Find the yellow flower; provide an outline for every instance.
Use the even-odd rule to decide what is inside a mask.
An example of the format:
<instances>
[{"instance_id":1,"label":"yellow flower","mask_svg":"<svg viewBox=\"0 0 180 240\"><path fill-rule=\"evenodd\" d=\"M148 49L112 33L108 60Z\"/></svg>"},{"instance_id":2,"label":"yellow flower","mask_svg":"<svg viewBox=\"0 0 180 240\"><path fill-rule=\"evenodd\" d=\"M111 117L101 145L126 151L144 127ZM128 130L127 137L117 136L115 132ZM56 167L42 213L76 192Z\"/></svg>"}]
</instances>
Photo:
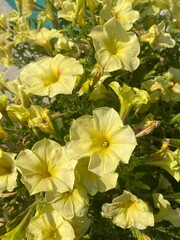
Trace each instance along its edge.
<instances>
[{"instance_id":1,"label":"yellow flower","mask_svg":"<svg viewBox=\"0 0 180 240\"><path fill-rule=\"evenodd\" d=\"M127 228L134 227L138 229L144 229L148 226L154 226L154 219L153 214L149 209L148 205L142 200L137 198L136 196L129 192L124 190L122 195L113 199L112 203L105 203L102 207L102 215L103 217L111 219L114 224L124 229Z\"/></svg>"},{"instance_id":2,"label":"yellow flower","mask_svg":"<svg viewBox=\"0 0 180 240\"><path fill-rule=\"evenodd\" d=\"M178 0L171 0L172 2L172 11L174 19L173 20L174 25L178 30L180 27L180 1Z\"/></svg>"},{"instance_id":3,"label":"yellow flower","mask_svg":"<svg viewBox=\"0 0 180 240\"><path fill-rule=\"evenodd\" d=\"M180 180L180 148L178 148L173 152L169 149L168 144L169 144L168 141L164 141L160 150L159 150L150 156L150 158L146 161L144 161L144 164L146 164L160 167L162 168L170 174L179 182Z\"/></svg>"},{"instance_id":4,"label":"yellow flower","mask_svg":"<svg viewBox=\"0 0 180 240\"><path fill-rule=\"evenodd\" d=\"M85 11L85 9L86 5L87 5L92 15L94 15L94 10L96 7L98 3L98 1L96 0L77 0L74 2L69 0L65 0L60 3L56 3L56 7L57 5L62 8L58 12L58 17L61 18L65 19L68 21L72 22L76 21L80 24L82 25L86 24Z\"/></svg>"},{"instance_id":5,"label":"yellow flower","mask_svg":"<svg viewBox=\"0 0 180 240\"><path fill-rule=\"evenodd\" d=\"M111 87L118 97L120 102L120 117L124 120L127 115L128 115L132 108L134 108L136 113L138 112L143 104L147 104L150 98L148 93L144 90L141 90L137 88L133 87L131 87L125 84L121 87L119 83L115 81L114 81L109 84L110 88Z\"/></svg>"},{"instance_id":6,"label":"yellow flower","mask_svg":"<svg viewBox=\"0 0 180 240\"><path fill-rule=\"evenodd\" d=\"M72 125L70 129L70 141L66 147L66 151L70 158L77 159L90 156L90 161L88 166L88 170L100 176L104 176L106 174L114 171L117 167L120 161L127 164L129 161L130 156L136 145L136 141L133 130L128 126L124 126L122 121L120 117L116 111L113 108L104 107L98 108L93 111L93 116L87 115L81 117L73 121Z\"/></svg>"},{"instance_id":7,"label":"yellow flower","mask_svg":"<svg viewBox=\"0 0 180 240\"><path fill-rule=\"evenodd\" d=\"M0 148L0 192L2 192L6 190L10 192L16 187L16 182L17 176L18 174L14 163L14 159L16 155L17 154L11 153L3 152Z\"/></svg>"},{"instance_id":8,"label":"yellow flower","mask_svg":"<svg viewBox=\"0 0 180 240\"><path fill-rule=\"evenodd\" d=\"M89 205L89 202L87 194L85 190L80 186L78 186L73 189L73 190L68 192L55 194L51 192L47 192L46 195L46 201L49 203L51 203L52 208L56 210L60 211L61 215L66 219L71 219L76 216L78 217L82 217L83 216L87 213Z\"/></svg>"},{"instance_id":9,"label":"yellow flower","mask_svg":"<svg viewBox=\"0 0 180 240\"><path fill-rule=\"evenodd\" d=\"M8 102L8 98L9 98L8 94L1 94L0 97L0 112L2 112L6 109ZM0 120L1 118L3 116L0 116Z\"/></svg>"},{"instance_id":10,"label":"yellow flower","mask_svg":"<svg viewBox=\"0 0 180 240\"><path fill-rule=\"evenodd\" d=\"M133 7L139 5L139 4L143 4L148 2L149 4L149 0L130 0L130 1L133 6Z\"/></svg>"},{"instance_id":11,"label":"yellow flower","mask_svg":"<svg viewBox=\"0 0 180 240\"><path fill-rule=\"evenodd\" d=\"M113 173L115 172L109 173L101 177L88 170L88 166L90 158L88 156L87 158L83 158L79 160L77 166L76 164L76 169L78 172L80 176L80 184L82 184L88 193L93 196L99 191L100 192L105 192L116 187L118 177L118 173Z\"/></svg>"},{"instance_id":12,"label":"yellow flower","mask_svg":"<svg viewBox=\"0 0 180 240\"><path fill-rule=\"evenodd\" d=\"M35 11L36 10L34 6L32 5L35 4L36 0L15 0L16 5L20 14L27 17L31 15L33 11Z\"/></svg>"},{"instance_id":13,"label":"yellow flower","mask_svg":"<svg viewBox=\"0 0 180 240\"><path fill-rule=\"evenodd\" d=\"M61 33L60 32L61 37L59 37L54 45L54 52L57 53L58 53L65 50L66 51L70 51L75 45L73 42L68 39L66 39L64 35Z\"/></svg>"},{"instance_id":14,"label":"yellow flower","mask_svg":"<svg viewBox=\"0 0 180 240\"><path fill-rule=\"evenodd\" d=\"M58 18L62 18L68 21L72 21L71 22L74 20L75 16L76 9L76 5L75 3L70 1L71 0L64 0L66 1L62 1L61 5L60 3L61 7L61 11L60 9L57 13L58 14Z\"/></svg>"},{"instance_id":15,"label":"yellow flower","mask_svg":"<svg viewBox=\"0 0 180 240\"><path fill-rule=\"evenodd\" d=\"M62 193L73 189L74 181L74 169L77 161L70 160L66 154L63 147L62 147L56 142L48 139L44 139L35 143L31 150L27 149L20 152L16 159L15 163L18 169L22 175L22 181L29 191L30 195L38 193L38 192L55 191Z\"/></svg>"},{"instance_id":16,"label":"yellow flower","mask_svg":"<svg viewBox=\"0 0 180 240\"><path fill-rule=\"evenodd\" d=\"M105 86L100 82L98 82L95 86L93 91L89 94L89 100L97 101L98 99L102 99L108 96L108 92L109 93Z\"/></svg>"},{"instance_id":17,"label":"yellow flower","mask_svg":"<svg viewBox=\"0 0 180 240\"><path fill-rule=\"evenodd\" d=\"M7 132L0 126L0 139L8 138L9 136ZM0 112L0 122L2 118L2 115Z\"/></svg>"},{"instance_id":18,"label":"yellow flower","mask_svg":"<svg viewBox=\"0 0 180 240\"><path fill-rule=\"evenodd\" d=\"M52 29L50 30L46 28L42 28L38 30L31 30L29 33L29 39L30 43L32 43L43 47L48 51L46 52L51 53L52 51L51 43L51 39L56 38L61 38L63 37L61 33L55 29Z\"/></svg>"},{"instance_id":19,"label":"yellow flower","mask_svg":"<svg viewBox=\"0 0 180 240\"><path fill-rule=\"evenodd\" d=\"M97 92L96 90L101 87L103 87L102 83L109 77L112 75L108 72L104 72L102 68L98 65L96 64L93 68L90 75L89 75L87 80L83 83L79 91L78 92L79 95L83 95L84 93L88 93L90 89L92 89L94 86L94 89L90 95L89 95L89 99L92 100L92 99L95 100L96 96L94 96L94 98L95 99L91 98L91 95L96 95L96 93L97 93L97 98L99 99L100 95L100 93L98 93ZM94 93L95 90L95 94Z\"/></svg>"},{"instance_id":20,"label":"yellow flower","mask_svg":"<svg viewBox=\"0 0 180 240\"><path fill-rule=\"evenodd\" d=\"M174 39L172 39L170 34L165 32L166 29L165 24L163 21L157 25L155 25L151 26L147 33L144 34L140 36L140 40L143 42L148 42L153 49L156 50L160 50L162 48L172 48L174 47L176 43Z\"/></svg>"},{"instance_id":21,"label":"yellow flower","mask_svg":"<svg viewBox=\"0 0 180 240\"><path fill-rule=\"evenodd\" d=\"M91 221L87 216L82 216L84 217L74 217L73 219L69 220L69 221L73 228L75 233L76 238L74 239L77 240L78 240L82 238L87 231L90 225Z\"/></svg>"},{"instance_id":22,"label":"yellow flower","mask_svg":"<svg viewBox=\"0 0 180 240\"><path fill-rule=\"evenodd\" d=\"M1 58L0 59L0 63L1 63L6 67L10 67L8 66L12 65L13 60L12 49L14 45L12 44L14 43L11 43L7 44L6 45L4 44L2 45L1 43L0 48L0 54Z\"/></svg>"},{"instance_id":23,"label":"yellow flower","mask_svg":"<svg viewBox=\"0 0 180 240\"><path fill-rule=\"evenodd\" d=\"M22 105L18 105L12 104L11 105L6 107L6 110L9 117L15 122L22 123L20 124L26 123L29 117L29 113L27 109Z\"/></svg>"},{"instance_id":24,"label":"yellow flower","mask_svg":"<svg viewBox=\"0 0 180 240\"><path fill-rule=\"evenodd\" d=\"M10 137L9 136L7 132L0 126L0 138L2 139Z\"/></svg>"},{"instance_id":25,"label":"yellow flower","mask_svg":"<svg viewBox=\"0 0 180 240\"><path fill-rule=\"evenodd\" d=\"M166 9L170 10L172 7L172 0L163 0L155 1L157 0L152 0L153 5L157 5L160 9Z\"/></svg>"},{"instance_id":26,"label":"yellow flower","mask_svg":"<svg viewBox=\"0 0 180 240\"><path fill-rule=\"evenodd\" d=\"M130 71L135 70L139 65L139 60L137 56L140 50L140 46L137 38L135 34L131 32L126 32L121 25L119 21L115 18L112 18L106 22L103 26L98 25L90 32L89 36L92 37L94 46L96 51L95 56L98 64L103 67L104 70L108 72L117 71L115 70L124 69Z\"/></svg>"},{"instance_id":27,"label":"yellow flower","mask_svg":"<svg viewBox=\"0 0 180 240\"><path fill-rule=\"evenodd\" d=\"M155 102L160 99L163 101L168 102L172 101L173 102L180 102L180 69L175 69L177 68L170 67L166 73L165 72L163 76L158 76L153 79L149 80L146 81L142 83L142 87L147 90L150 94L151 102Z\"/></svg>"},{"instance_id":28,"label":"yellow flower","mask_svg":"<svg viewBox=\"0 0 180 240\"><path fill-rule=\"evenodd\" d=\"M73 240L75 237L74 231L70 223L63 219L60 212L56 210L50 211L45 211L45 212L39 216L35 216L35 217L31 219L30 223L26 231L26 236L28 240L35 240L33 239L40 240Z\"/></svg>"},{"instance_id":29,"label":"yellow flower","mask_svg":"<svg viewBox=\"0 0 180 240\"><path fill-rule=\"evenodd\" d=\"M59 94L71 94L74 87L75 87L77 74L78 75L83 73L83 68L81 64L74 58L69 58L59 54L53 58L49 57L42 57L36 62L31 63L27 65L23 69L20 74L20 81L24 87L24 88L27 93L31 93L35 95L44 96L48 96L51 98Z\"/></svg>"},{"instance_id":30,"label":"yellow flower","mask_svg":"<svg viewBox=\"0 0 180 240\"><path fill-rule=\"evenodd\" d=\"M166 200L164 199L162 194L158 193L154 193L153 196L155 207L161 209L154 215L155 221L155 222L159 222L164 220L167 221L171 222L172 225L176 227L180 227L180 210L179 208L173 209L171 208L171 204Z\"/></svg>"},{"instance_id":31,"label":"yellow flower","mask_svg":"<svg viewBox=\"0 0 180 240\"><path fill-rule=\"evenodd\" d=\"M28 41L28 38L30 30L30 26L24 15L22 15L22 16L18 18L17 22L16 22L13 30L15 35L13 39L13 43L16 47L19 43L23 43Z\"/></svg>"},{"instance_id":32,"label":"yellow flower","mask_svg":"<svg viewBox=\"0 0 180 240\"><path fill-rule=\"evenodd\" d=\"M142 87L148 91L150 95L151 102L156 102L159 100L161 100L167 102L171 102L171 101L175 103L180 101L180 78L175 76L175 75L170 73L171 69L172 71L172 73L176 71L177 73L180 72L180 69L178 69L170 68L168 72L163 75L165 76L158 76L151 80L146 81L142 83Z\"/></svg>"},{"instance_id":33,"label":"yellow flower","mask_svg":"<svg viewBox=\"0 0 180 240\"><path fill-rule=\"evenodd\" d=\"M139 12L132 9L132 5L130 1L128 0L117 0L110 3L108 2L110 1L105 1L106 4L103 5L103 7L100 12L100 16L106 20L108 20L112 17L114 17L118 20L119 20L123 28L128 31L131 27L132 28L134 22L138 19L139 19Z\"/></svg>"},{"instance_id":34,"label":"yellow flower","mask_svg":"<svg viewBox=\"0 0 180 240\"><path fill-rule=\"evenodd\" d=\"M50 134L55 135L55 131L53 126L49 115L49 111L48 109L44 109L40 106L36 105L31 105L30 110L29 108L29 113L28 126L32 128L34 132L36 132L36 128L38 128L42 131L48 134Z\"/></svg>"},{"instance_id":35,"label":"yellow flower","mask_svg":"<svg viewBox=\"0 0 180 240\"><path fill-rule=\"evenodd\" d=\"M169 82L169 87L165 89L164 88L165 92L162 96L162 100L166 102L172 101L175 102L180 102L180 69L175 68L171 67L170 67L166 73L164 75L165 79L167 79L168 84Z\"/></svg>"},{"instance_id":36,"label":"yellow flower","mask_svg":"<svg viewBox=\"0 0 180 240\"><path fill-rule=\"evenodd\" d=\"M29 43L34 45L38 45L44 48L49 55L51 55L55 53L59 53L62 49L69 50L73 45L73 43L66 38L61 32L55 29L42 28L40 29L35 29L30 31L28 35L28 39ZM53 39L53 43L52 45L52 41Z\"/></svg>"},{"instance_id":37,"label":"yellow flower","mask_svg":"<svg viewBox=\"0 0 180 240\"><path fill-rule=\"evenodd\" d=\"M15 95L13 99L12 100L17 104L22 103L22 105L27 105L30 95L26 94L24 90L23 91L23 87L17 79L12 81L6 81L3 79L1 79L0 82L1 85L6 88L9 92L13 93L13 95Z\"/></svg>"}]
</instances>

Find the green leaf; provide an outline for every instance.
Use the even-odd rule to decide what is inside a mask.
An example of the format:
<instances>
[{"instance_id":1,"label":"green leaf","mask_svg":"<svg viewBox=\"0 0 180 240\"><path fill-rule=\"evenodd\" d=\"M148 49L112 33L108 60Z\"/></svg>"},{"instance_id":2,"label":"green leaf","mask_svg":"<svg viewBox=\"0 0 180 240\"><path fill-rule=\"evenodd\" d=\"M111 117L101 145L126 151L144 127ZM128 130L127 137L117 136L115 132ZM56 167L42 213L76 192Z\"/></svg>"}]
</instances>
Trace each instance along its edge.
<instances>
[{"instance_id":1,"label":"green leaf","mask_svg":"<svg viewBox=\"0 0 180 240\"><path fill-rule=\"evenodd\" d=\"M12 230L1 236L0 237L1 240L23 240L27 239L25 237L25 231L28 224L32 215L32 213L33 212L29 211L20 223L21 224L19 224Z\"/></svg>"},{"instance_id":2,"label":"green leaf","mask_svg":"<svg viewBox=\"0 0 180 240\"><path fill-rule=\"evenodd\" d=\"M131 230L134 237L138 240L143 240L143 237L141 231L133 227L132 226Z\"/></svg>"}]
</instances>

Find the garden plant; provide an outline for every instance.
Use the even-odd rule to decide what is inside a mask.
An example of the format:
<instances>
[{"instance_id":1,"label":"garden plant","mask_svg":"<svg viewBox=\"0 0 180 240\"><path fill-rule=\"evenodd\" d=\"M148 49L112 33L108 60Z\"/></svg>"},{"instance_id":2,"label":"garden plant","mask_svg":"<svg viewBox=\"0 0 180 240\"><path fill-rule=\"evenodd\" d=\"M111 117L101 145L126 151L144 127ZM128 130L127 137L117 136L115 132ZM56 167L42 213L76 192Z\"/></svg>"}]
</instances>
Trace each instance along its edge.
<instances>
[{"instance_id":1,"label":"garden plant","mask_svg":"<svg viewBox=\"0 0 180 240\"><path fill-rule=\"evenodd\" d=\"M179 189L180 169L180 83L180 0L44 0L44 6L35 0L15 0L17 9L0 16L0 61L6 70L0 72L0 240L79 240L83 239L98 240L180 240L180 193ZM13 79L8 79L5 71L12 66L18 67L18 75Z\"/></svg>"}]
</instances>

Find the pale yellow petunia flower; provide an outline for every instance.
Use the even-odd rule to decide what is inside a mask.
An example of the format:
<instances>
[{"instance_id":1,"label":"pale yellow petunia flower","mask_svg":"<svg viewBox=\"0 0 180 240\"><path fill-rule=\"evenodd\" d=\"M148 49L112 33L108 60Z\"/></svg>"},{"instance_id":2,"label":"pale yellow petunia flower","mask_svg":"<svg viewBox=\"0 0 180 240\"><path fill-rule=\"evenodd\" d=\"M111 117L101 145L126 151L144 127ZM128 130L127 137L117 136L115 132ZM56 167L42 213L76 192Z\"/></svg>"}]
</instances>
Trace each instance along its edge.
<instances>
[{"instance_id":1,"label":"pale yellow petunia flower","mask_svg":"<svg viewBox=\"0 0 180 240\"><path fill-rule=\"evenodd\" d=\"M146 89L149 93L150 94L151 102L155 102L159 100L161 100L167 102L167 103L173 101L171 102L177 103L175 102L180 102L180 69L170 67L167 72L164 73L163 76L157 76L153 79L148 80L142 83L142 88Z\"/></svg>"},{"instance_id":2,"label":"pale yellow petunia flower","mask_svg":"<svg viewBox=\"0 0 180 240\"><path fill-rule=\"evenodd\" d=\"M28 240L35 240L33 239L40 240L71 240L75 239L75 236L74 231L71 225L68 221L64 220L59 211L55 210L51 211L46 211L42 214L31 219L30 223L26 231L26 236Z\"/></svg>"},{"instance_id":3,"label":"pale yellow petunia flower","mask_svg":"<svg viewBox=\"0 0 180 240\"><path fill-rule=\"evenodd\" d=\"M137 38L135 34L131 32L126 32L123 28L120 22L115 18L111 18L102 26L98 25L90 32L89 36L92 37L94 46L96 52L95 55L97 62L105 71L110 72L115 71L120 69L124 69L130 71L134 71L139 65L139 60L137 57L140 51L140 46Z\"/></svg>"},{"instance_id":4,"label":"pale yellow petunia flower","mask_svg":"<svg viewBox=\"0 0 180 240\"><path fill-rule=\"evenodd\" d=\"M82 239L83 235L84 236L88 229L91 223L91 219L86 216L82 216L84 217L74 217L73 219L69 220L69 221L73 228L76 236L75 240L79 240Z\"/></svg>"},{"instance_id":5,"label":"pale yellow petunia flower","mask_svg":"<svg viewBox=\"0 0 180 240\"><path fill-rule=\"evenodd\" d=\"M155 207L160 209L159 212L156 213L154 217L155 217L155 222L159 222L164 220L167 221L171 222L172 225L176 227L180 227L180 208L172 209L170 202L164 199L163 195L159 193L154 193L153 195L153 199L154 201Z\"/></svg>"},{"instance_id":6,"label":"pale yellow petunia flower","mask_svg":"<svg viewBox=\"0 0 180 240\"><path fill-rule=\"evenodd\" d=\"M75 87L76 81L77 76L83 73L83 68L81 64L74 58L66 57L60 54L59 54L52 58L50 57L42 57L36 62L31 63L25 66L21 72L19 77L20 81L24 88L27 93L31 93L35 95L42 96L48 96L51 98L59 94L71 94L74 87Z\"/></svg>"},{"instance_id":7,"label":"pale yellow petunia flower","mask_svg":"<svg viewBox=\"0 0 180 240\"><path fill-rule=\"evenodd\" d=\"M120 161L127 164L134 149L137 143L134 134L133 130L128 126L124 126L122 121L120 117L116 111L113 108L104 107L98 108L93 111L93 116L90 115L86 115L74 120L70 129L70 141L66 147L66 151L70 158L78 159L90 156L90 161L88 166L88 170L100 176L104 176L106 174L114 171L117 167Z\"/></svg>"},{"instance_id":8,"label":"pale yellow petunia flower","mask_svg":"<svg viewBox=\"0 0 180 240\"><path fill-rule=\"evenodd\" d=\"M28 126L33 129L32 130L36 133L36 128L38 128L42 131L48 134L56 135L55 134L55 130L51 121L50 114L48 109L43 109L41 106L37 105L31 105L30 109L29 107L29 111Z\"/></svg>"},{"instance_id":9,"label":"pale yellow petunia flower","mask_svg":"<svg viewBox=\"0 0 180 240\"><path fill-rule=\"evenodd\" d=\"M102 215L103 217L111 219L114 224L124 229L127 228L134 227L138 229L142 230L148 227L149 226L154 226L154 219L153 214L150 210L147 204L142 200L137 198L136 196L129 192L124 190L122 195L113 199L112 203L105 203L102 207Z\"/></svg>"},{"instance_id":10,"label":"pale yellow petunia flower","mask_svg":"<svg viewBox=\"0 0 180 240\"><path fill-rule=\"evenodd\" d=\"M14 104L12 104L6 107L6 111L8 115L9 118L15 122L21 123L22 124L26 123L29 117L29 113L27 109L22 105Z\"/></svg>"},{"instance_id":11,"label":"pale yellow petunia flower","mask_svg":"<svg viewBox=\"0 0 180 240\"><path fill-rule=\"evenodd\" d=\"M180 0L171 0L172 2L172 8L173 18L174 16L173 21L175 28L179 29L180 27Z\"/></svg>"},{"instance_id":12,"label":"pale yellow petunia flower","mask_svg":"<svg viewBox=\"0 0 180 240\"><path fill-rule=\"evenodd\" d=\"M8 138L9 136L7 132L1 127L1 124L0 127L0 139ZM0 114L0 121L1 123L2 116L1 111Z\"/></svg>"},{"instance_id":13,"label":"pale yellow petunia flower","mask_svg":"<svg viewBox=\"0 0 180 240\"><path fill-rule=\"evenodd\" d=\"M63 193L57 194L58 193L48 192L46 194L46 201L51 204L52 208L59 211L64 218L68 220L71 219L76 216L77 217L81 217L85 215L87 213L89 205L89 200L86 192L84 188L79 185L76 187L71 191Z\"/></svg>"},{"instance_id":14,"label":"pale yellow petunia flower","mask_svg":"<svg viewBox=\"0 0 180 240\"><path fill-rule=\"evenodd\" d=\"M73 2L69 0L64 0L66 1L61 1L60 6L61 6L61 10L60 10L57 12L58 18L62 18L68 21L72 22L74 20L75 16L76 8L76 4Z\"/></svg>"},{"instance_id":15,"label":"pale yellow petunia flower","mask_svg":"<svg viewBox=\"0 0 180 240\"><path fill-rule=\"evenodd\" d=\"M74 176L74 169L77 161L72 160L70 161L67 155L64 150L64 148L60 146L57 142L47 139L43 139L35 143L31 150L27 149L20 152L16 159L15 163L18 169L22 175L22 181L27 188L30 194L31 195L35 194L39 192L54 191L62 193L73 189L74 181L75 177Z\"/></svg>"},{"instance_id":16,"label":"pale yellow petunia flower","mask_svg":"<svg viewBox=\"0 0 180 240\"><path fill-rule=\"evenodd\" d=\"M122 25L123 28L127 31L132 28L134 22L139 19L139 12L133 9L132 10L132 5L130 1L128 0L117 0L110 3L108 2L110 1L104 1L103 7L100 12L100 16L106 20L108 20L113 17L114 17L118 20L119 20Z\"/></svg>"},{"instance_id":17,"label":"pale yellow petunia flower","mask_svg":"<svg viewBox=\"0 0 180 240\"><path fill-rule=\"evenodd\" d=\"M6 81L2 78L1 80L0 78L0 84L11 93L12 93L13 97L12 99L14 103L19 104L21 103L22 105L26 106L28 102L31 95L32 94L26 94L24 90L23 91L23 87L17 79L16 79L12 81Z\"/></svg>"},{"instance_id":18,"label":"pale yellow petunia flower","mask_svg":"<svg viewBox=\"0 0 180 240\"><path fill-rule=\"evenodd\" d=\"M180 148L178 148L174 151L171 151L168 146L168 142L164 141L162 146L161 149L156 152L157 153L152 154L152 158L151 159L144 162L146 164L155 166L160 167L166 171L173 176L176 181L179 182L180 180Z\"/></svg>"},{"instance_id":19,"label":"pale yellow petunia flower","mask_svg":"<svg viewBox=\"0 0 180 240\"><path fill-rule=\"evenodd\" d=\"M52 49L51 40L55 38L64 38L60 32L58 30L54 29L50 29L50 30L47 28L43 28L39 29L34 29L30 31L28 35L29 41L32 44L38 45L44 47L48 53L52 53Z\"/></svg>"},{"instance_id":20,"label":"pale yellow petunia flower","mask_svg":"<svg viewBox=\"0 0 180 240\"><path fill-rule=\"evenodd\" d=\"M80 177L80 184L82 184L88 193L93 196L98 192L105 192L116 187L117 183L118 175L119 174L115 172L109 173L101 177L92 172L88 170L88 167L90 159L91 158L87 157L79 160L76 166L76 169Z\"/></svg>"},{"instance_id":21,"label":"pale yellow petunia flower","mask_svg":"<svg viewBox=\"0 0 180 240\"><path fill-rule=\"evenodd\" d=\"M153 25L149 28L148 32L143 34L140 36L140 40L143 42L148 42L154 51L155 50L159 50L162 48L172 48L174 47L176 43L175 41L167 31L166 33L166 28L164 20L157 25Z\"/></svg>"},{"instance_id":22,"label":"pale yellow petunia flower","mask_svg":"<svg viewBox=\"0 0 180 240\"><path fill-rule=\"evenodd\" d=\"M14 163L14 159L16 155L17 154L12 153L8 153L3 151L0 149L0 192L2 192L6 190L10 192L15 188L17 184L16 182L18 173Z\"/></svg>"},{"instance_id":23,"label":"pale yellow petunia flower","mask_svg":"<svg viewBox=\"0 0 180 240\"><path fill-rule=\"evenodd\" d=\"M140 109L143 104L145 104L146 105L150 99L149 94L144 90L139 89L135 87L131 87L125 84L124 83L122 87L117 81L112 81L109 85L113 90L115 92L119 99L120 105L120 117L123 119L125 119L128 115L133 107L136 113L140 110Z\"/></svg>"}]
</instances>

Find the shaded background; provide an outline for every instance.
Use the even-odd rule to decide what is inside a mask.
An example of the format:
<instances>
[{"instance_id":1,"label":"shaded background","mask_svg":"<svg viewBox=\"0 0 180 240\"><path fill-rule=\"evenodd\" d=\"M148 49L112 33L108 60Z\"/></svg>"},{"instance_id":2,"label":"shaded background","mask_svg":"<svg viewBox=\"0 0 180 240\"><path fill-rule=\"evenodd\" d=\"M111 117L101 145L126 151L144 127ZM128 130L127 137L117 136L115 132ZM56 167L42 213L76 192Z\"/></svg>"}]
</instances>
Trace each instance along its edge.
<instances>
[{"instance_id":1,"label":"shaded background","mask_svg":"<svg viewBox=\"0 0 180 240\"><path fill-rule=\"evenodd\" d=\"M19 71L18 70L15 66L12 66L7 69L5 67L4 68L2 64L0 64L0 71L4 71L7 78L12 80L15 79ZM6 0L0 0L0 15L4 13L8 13L10 12L12 8L11 7L7 2ZM7 0L12 2L12 5L14 1L9 0Z\"/></svg>"}]
</instances>

